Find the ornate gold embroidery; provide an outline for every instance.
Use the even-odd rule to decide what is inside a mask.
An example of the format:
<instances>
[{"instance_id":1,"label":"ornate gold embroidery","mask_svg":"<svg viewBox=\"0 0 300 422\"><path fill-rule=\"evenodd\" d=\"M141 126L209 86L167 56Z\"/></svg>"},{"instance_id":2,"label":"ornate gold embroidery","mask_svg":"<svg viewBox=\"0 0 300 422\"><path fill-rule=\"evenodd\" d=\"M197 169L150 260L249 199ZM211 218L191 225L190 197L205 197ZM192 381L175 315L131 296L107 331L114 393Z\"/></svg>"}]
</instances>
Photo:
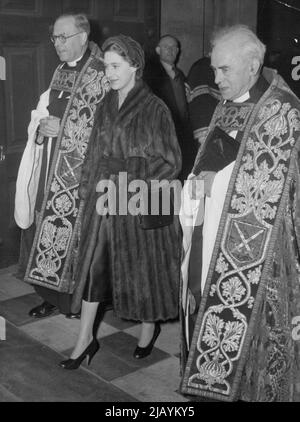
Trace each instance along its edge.
<instances>
[{"instance_id":1,"label":"ornate gold embroidery","mask_svg":"<svg viewBox=\"0 0 300 422\"><path fill-rule=\"evenodd\" d=\"M52 89L54 89L60 91L70 92L70 94L73 90L75 85L78 72L76 71L67 70L63 69L58 69L55 74L52 84Z\"/></svg>"},{"instance_id":2,"label":"ornate gold embroidery","mask_svg":"<svg viewBox=\"0 0 300 422\"><path fill-rule=\"evenodd\" d=\"M250 115L255 105L250 103L248 104L243 104L243 105L236 103L226 103L221 106L220 112L216 120L215 124L227 132L235 130L239 131L243 131Z\"/></svg>"},{"instance_id":3,"label":"ornate gold embroidery","mask_svg":"<svg viewBox=\"0 0 300 422\"><path fill-rule=\"evenodd\" d=\"M247 330L263 270L273 228L285 182L292 148L295 141L295 132L300 130L300 115L298 109L292 109L289 103L282 104L279 100L269 100L261 110L258 123L252 127L247 139L241 165L237 176L225 227L216 259L215 270L212 276L210 289L205 312L201 321L199 334L197 338L193 369L187 379L187 387L218 394L229 397L232 393L236 368L244 346ZM240 129L239 118L242 114L250 113L251 109L240 107L238 113L236 108L232 108L228 117L221 113L221 117L215 121L225 127ZM188 368L193 367L189 361Z\"/></svg>"},{"instance_id":4,"label":"ornate gold embroidery","mask_svg":"<svg viewBox=\"0 0 300 422\"><path fill-rule=\"evenodd\" d=\"M78 189L81 176L82 167L94 121L94 117L97 105L104 97L108 89L107 81L103 73L91 68L88 68L77 91L66 121L53 177L46 207L47 214L52 216L43 219L37 242L37 253L35 257L35 263L29 274L30 278L50 285L54 288L59 286L67 265L66 260L67 254L74 237L74 230L79 212L80 201L78 195Z\"/></svg>"}]
</instances>

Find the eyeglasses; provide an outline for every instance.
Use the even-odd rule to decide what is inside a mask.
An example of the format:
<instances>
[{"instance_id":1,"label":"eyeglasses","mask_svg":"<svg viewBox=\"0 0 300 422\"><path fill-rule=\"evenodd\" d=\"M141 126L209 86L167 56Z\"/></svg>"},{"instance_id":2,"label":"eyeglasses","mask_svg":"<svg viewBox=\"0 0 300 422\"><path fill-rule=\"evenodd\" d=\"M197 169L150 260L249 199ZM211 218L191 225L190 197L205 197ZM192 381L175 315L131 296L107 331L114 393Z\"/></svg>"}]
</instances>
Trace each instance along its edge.
<instances>
[{"instance_id":1,"label":"eyeglasses","mask_svg":"<svg viewBox=\"0 0 300 422\"><path fill-rule=\"evenodd\" d=\"M165 50L171 50L173 51L178 50L178 46L173 45L175 46L164 45L160 45L160 49L161 48Z\"/></svg>"},{"instance_id":2,"label":"eyeglasses","mask_svg":"<svg viewBox=\"0 0 300 422\"><path fill-rule=\"evenodd\" d=\"M68 36L62 35L64 34L58 35L52 35L50 38L53 44L55 44L57 40L58 41L63 44L65 44L67 40L68 39L77 35L83 32L83 31L76 33L72 35Z\"/></svg>"}]
</instances>

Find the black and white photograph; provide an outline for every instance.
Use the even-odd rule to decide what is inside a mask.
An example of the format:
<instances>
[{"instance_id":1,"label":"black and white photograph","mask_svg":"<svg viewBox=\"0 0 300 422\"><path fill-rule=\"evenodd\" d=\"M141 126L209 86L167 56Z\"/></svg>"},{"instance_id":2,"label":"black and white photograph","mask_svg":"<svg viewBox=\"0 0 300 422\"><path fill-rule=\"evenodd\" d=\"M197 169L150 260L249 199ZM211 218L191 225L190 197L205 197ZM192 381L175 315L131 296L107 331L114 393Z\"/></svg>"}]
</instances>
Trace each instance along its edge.
<instances>
[{"instance_id":1,"label":"black and white photograph","mask_svg":"<svg viewBox=\"0 0 300 422\"><path fill-rule=\"evenodd\" d=\"M136 419L170 417L201 417L202 403L300 402L300 0L0 0L0 403L98 403L104 416Z\"/></svg>"}]
</instances>

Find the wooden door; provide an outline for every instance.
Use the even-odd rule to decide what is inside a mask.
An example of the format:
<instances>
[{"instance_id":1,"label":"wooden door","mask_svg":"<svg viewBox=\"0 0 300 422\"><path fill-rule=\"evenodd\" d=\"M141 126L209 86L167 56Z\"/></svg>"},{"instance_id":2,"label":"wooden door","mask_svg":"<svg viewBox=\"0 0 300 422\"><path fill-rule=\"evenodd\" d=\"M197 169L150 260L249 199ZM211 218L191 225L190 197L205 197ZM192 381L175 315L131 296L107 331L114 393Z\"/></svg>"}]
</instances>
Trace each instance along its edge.
<instances>
[{"instance_id":1,"label":"wooden door","mask_svg":"<svg viewBox=\"0 0 300 422\"><path fill-rule=\"evenodd\" d=\"M207 55L210 51L210 40L212 33L216 28L228 25L240 24L244 24L250 27L254 31L256 31L257 21L257 0L204 0L205 11L204 22L204 54Z\"/></svg>"}]
</instances>

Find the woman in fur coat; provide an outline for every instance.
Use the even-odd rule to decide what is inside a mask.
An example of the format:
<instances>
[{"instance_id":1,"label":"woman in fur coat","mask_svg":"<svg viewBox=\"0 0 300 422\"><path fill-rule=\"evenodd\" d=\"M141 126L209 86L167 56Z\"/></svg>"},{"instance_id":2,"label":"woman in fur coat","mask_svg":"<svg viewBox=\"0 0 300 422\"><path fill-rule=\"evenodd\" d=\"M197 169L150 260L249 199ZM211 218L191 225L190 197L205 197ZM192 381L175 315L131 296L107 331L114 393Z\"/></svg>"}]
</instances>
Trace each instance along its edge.
<instances>
[{"instance_id":1,"label":"woman in fur coat","mask_svg":"<svg viewBox=\"0 0 300 422\"><path fill-rule=\"evenodd\" d=\"M99 108L94 131L87 155L85 169L80 194L85 200L85 207L83 211L80 261L78 265L77 287L74 296L73 310L79 311L81 294L84 298L81 305L81 325L77 343L70 359L59 364L66 369L77 369L86 356L89 363L99 347L97 339L93 337L93 327L99 304L102 306L112 298L114 311L121 318L142 322L140 339L133 355L138 359L149 355L160 332L159 322L177 318L178 312L180 250L180 236L176 217L166 226L145 230L143 217L125 211L133 196L130 192L126 198L124 213L124 192L132 180L142 180L149 185L152 180L175 180L181 168L181 155L171 115L166 105L151 92L141 79L144 66L144 54L140 45L128 36L120 35L106 40L103 46L106 73L111 85L111 90L102 106ZM110 191L116 194L117 201L112 201L103 186L116 187ZM102 211L108 203L108 214Z\"/></svg>"}]
</instances>

